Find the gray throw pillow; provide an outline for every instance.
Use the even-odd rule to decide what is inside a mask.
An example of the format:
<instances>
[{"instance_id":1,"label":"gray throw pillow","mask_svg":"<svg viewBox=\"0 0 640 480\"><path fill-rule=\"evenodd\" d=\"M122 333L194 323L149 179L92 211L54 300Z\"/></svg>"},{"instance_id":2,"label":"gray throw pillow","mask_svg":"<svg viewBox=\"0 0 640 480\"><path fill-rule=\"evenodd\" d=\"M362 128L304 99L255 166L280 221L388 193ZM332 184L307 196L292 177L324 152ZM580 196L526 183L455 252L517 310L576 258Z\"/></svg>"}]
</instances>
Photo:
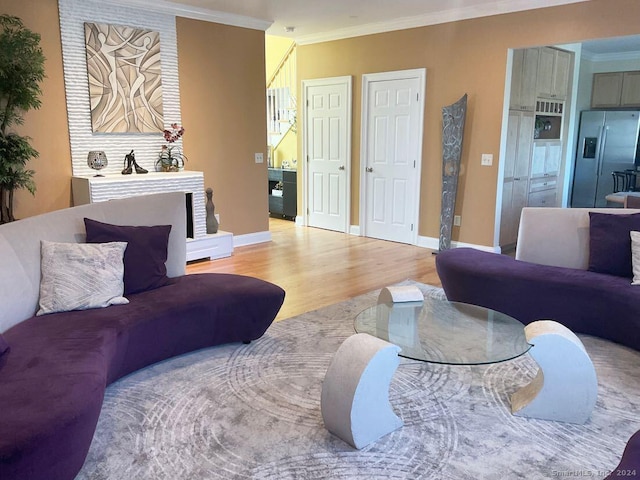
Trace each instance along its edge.
<instances>
[{"instance_id":1,"label":"gray throw pillow","mask_svg":"<svg viewBox=\"0 0 640 480\"><path fill-rule=\"evenodd\" d=\"M99 308L120 304L127 304L128 300L122 296L124 289L124 254L127 242L114 242L99 244L60 243L41 241L41 274L39 308L37 315L66 311Z\"/></svg>"},{"instance_id":2,"label":"gray throw pillow","mask_svg":"<svg viewBox=\"0 0 640 480\"><path fill-rule=\"evenodd\" d=\"M636 231L631 231L630 234L632 249L632 262L633 276L632 285L640 285L640 232Z\"/></svg>"}]
</instances>

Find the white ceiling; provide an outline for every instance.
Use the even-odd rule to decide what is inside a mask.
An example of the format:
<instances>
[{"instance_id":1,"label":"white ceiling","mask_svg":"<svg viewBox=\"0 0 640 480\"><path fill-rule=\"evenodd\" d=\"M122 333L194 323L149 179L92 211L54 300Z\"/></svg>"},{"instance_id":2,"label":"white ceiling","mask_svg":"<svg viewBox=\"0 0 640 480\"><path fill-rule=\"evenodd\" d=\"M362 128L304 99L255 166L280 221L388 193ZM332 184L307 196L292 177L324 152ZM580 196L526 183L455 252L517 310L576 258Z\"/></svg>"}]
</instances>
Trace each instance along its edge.
<instances>
[{"instance_id":1,"label":"white ceiling","mask_svg":"<svg viewBox=\"0 0 640 480\"><path fill-rule=\"evenodd\" d=\"M590 0L101 0L106 3L147 8L182 16L266 31L270 35L288 37L300 44L319 42L466 19L582 2ZM582 46L585 58L596 60L640 58L640 35L584 42ZM287 27L293 27L293 31L287 31Z\"/></svg>"},{"instance_id":2,"label":"white ceiling","mask_svg":"<svg viewBox=\"0 0 640 480\"><path fill-rule=\"evenodd\" d=\"M183 16L206 19L234 25L266 30L267 34L292 38L299 43L309 43L435 24L465 19L580 2L589 0L169 0L106 0L111 2L129 5L138 4L157 9L173 9L177 6ZM292 32L285 31L287 27L295 27Z\"/></svg>"}]
</instances>

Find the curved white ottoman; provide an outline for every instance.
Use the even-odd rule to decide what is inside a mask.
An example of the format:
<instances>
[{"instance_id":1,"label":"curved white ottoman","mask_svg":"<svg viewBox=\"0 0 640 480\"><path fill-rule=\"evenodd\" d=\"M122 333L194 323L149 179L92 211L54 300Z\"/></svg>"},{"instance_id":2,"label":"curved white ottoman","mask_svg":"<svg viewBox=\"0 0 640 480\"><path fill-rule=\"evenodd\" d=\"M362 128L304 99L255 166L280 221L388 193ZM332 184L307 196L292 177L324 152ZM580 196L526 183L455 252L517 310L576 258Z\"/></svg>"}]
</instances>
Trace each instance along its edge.
<instances>
[{"instance_id":1,"label":"curved white ottoman","mask_svg":"<svg viewBox=\"0 0 640 480\"><path fill-rule=\"evenodd\" d=\"M528 351L540 368L536 376L530 383L514 393L511 398L512 413L519 416L581 424L588 420L596 402L597 396L597 378L593 364L582 343L576 335L560 323L548 319L529 323L525 328L526 340L534 346Z\"/></svg>"},{"instance_id":2,"label":"curved white ottoman","mask_svg":"<svg viewBox=\"0 0 640 480\"><path fill-rule=\"evenodd\" d=\"M354 447L360 449L402 426L403 422L393 411L388 399L389 384L399 364L398 352L400 348L392 344L367 334L359 333L347 338L337 350L326 373L321 394L321 409L324 423L327 430Z\"/></svg>"}]
</instances>

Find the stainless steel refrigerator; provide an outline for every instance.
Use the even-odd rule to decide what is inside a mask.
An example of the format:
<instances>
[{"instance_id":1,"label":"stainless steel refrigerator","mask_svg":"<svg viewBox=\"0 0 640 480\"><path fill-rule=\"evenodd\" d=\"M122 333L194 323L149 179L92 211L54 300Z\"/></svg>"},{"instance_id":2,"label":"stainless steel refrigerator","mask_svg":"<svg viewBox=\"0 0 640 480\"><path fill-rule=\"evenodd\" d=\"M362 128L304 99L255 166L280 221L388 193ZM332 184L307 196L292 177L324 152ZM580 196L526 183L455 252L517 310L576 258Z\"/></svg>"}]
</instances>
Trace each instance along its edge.
<instances>
[{"instance_id":1,"label":"stainless steel refrigerator","mask_svg":"<svg viewBox=\"0 0 640 480\"><path fill-rule=\"evenodd\" d=\"M627 169L635 169L638 165L638 138L640 131L640 111L621 111L582 111L581 117L574 173L571 207L607 207L605 196L613 192L613 171L623 171Z\"/></svg>"}]
</instances>

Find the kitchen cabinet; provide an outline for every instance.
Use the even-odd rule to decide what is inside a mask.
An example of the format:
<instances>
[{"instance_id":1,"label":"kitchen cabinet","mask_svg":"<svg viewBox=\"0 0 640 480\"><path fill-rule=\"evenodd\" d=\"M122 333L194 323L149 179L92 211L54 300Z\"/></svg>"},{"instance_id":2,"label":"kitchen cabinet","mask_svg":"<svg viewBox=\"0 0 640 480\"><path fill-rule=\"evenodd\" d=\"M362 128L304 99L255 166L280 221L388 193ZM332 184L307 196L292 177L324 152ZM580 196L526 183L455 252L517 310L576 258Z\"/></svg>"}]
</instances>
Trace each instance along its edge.
<instances>
[{"instance_id":1,"label":"kitchen cabinet","mask_svg":"<svg viewBox=\"0 0 640 480\"><path fill-rule=\"evenodd\" d=\"M268 192L269 214L280 216L294 221L297 214L297 171L293 170L273 168L268 168Z\"/></svg>"},{"instance_id":2,"label":"kitchen cabinet","mask_svg":"<svg viewBox=\"0 0 640 480\"><path fill-rule=\"evenodd\" d=\"M597 73L593 75L593 82L591 102L591 108L605 108L636 107L640 106L640 71L628 71L626 72L611 72Z\"/></svg>"},{"instance_id":3,"label":"kitchen cabinet","mask_svg":"<svg viewBox=\"0 0 640 480\"><path fill-rule=\"evenodd\" d=\"M533 141L534 121L534 116L533 112L512 111L509 114L507 133L504 176L502 196L500 240L500 245L510 245L516 242L521 211L527 204L531 151Z\"/></svg>"},{"instance_id":4,"label":"kitchen cabinet","mask_svg":"<svg viewBox=\"0 0 640 480\"><path fill-rule=\"evenodd\" d=\"M520 49L514 50L513 55L512 78L510 97L510 109L515 110L520 110L533 111L536 99L536 83L539 53L539 48L531 48L527 49Z\"/></svg>"},{"instance_id":5,"label":"kitchen cabinet","mask_svg":"<svg viewBox=\"0 0 640 480\"><path fill-rule=\"evenodd\" d=\"M621 97L621 107L636 107L640 106L640 71L632 71L628 72L624 72L623 77Z\"/></svg>"},{"instance_id":6,"label":"kitchen cabinet","mask_svg":"<svg viewBox=\"0 0 640 480\"><path fill-rule=\"evenodd\" d=\"M620 106L622 88L623 72L610 72L606 73L593 74L593 79L591 103L591 108L614 108Z\"/></svg>"},{"instance_id":7,"label":"kitchen cabinet","mask_svg":"<svg viewBox=\"0 0 640 480\"><path fill-rule=\"evenodd\" d=\"M572 53L550 47L543 47L539 49L539 59L537 73L536 89L540 97L552 98L561 100L566 99L568 90L569 80L569 75L571 68Z\"/></svg>"},{"instance_id":8,"label":"kitchen cabinet","mask_svg":"<svg viewBox=\"0 0 640 480\"><path fill-rule=\"evenodd\" d=\"M556 202L557 192L554 188L554 190L548 190L537 192L533 192L529 194L528 206L533 207L556 207Z\"/></svg>"},{"instance_id":9,"label":"kitchen cabinet","mask_svg":"<svg viewBox=\"0 0 640 480\"><path fill-rule=\"evenodd\" d=\"M560 166L562 150L562 142L558 140L556 141L534 141L530 174L532 178L540 177L557 176Z\"/></svg>"}]
</instances>

